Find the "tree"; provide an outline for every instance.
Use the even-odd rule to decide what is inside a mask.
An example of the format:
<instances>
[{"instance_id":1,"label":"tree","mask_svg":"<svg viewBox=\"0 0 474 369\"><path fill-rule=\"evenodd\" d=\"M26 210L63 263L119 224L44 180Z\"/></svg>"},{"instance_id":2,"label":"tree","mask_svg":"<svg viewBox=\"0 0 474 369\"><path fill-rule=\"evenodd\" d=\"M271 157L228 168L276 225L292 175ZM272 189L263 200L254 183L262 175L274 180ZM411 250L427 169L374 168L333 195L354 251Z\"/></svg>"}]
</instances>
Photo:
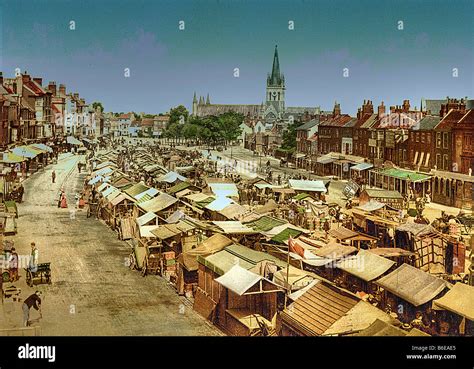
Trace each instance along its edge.
<instances>
[{"instance_id":1,"label":"tree","mask_svg":"<svg viewBox=\"0 0 474 369\"><path fill-rule=\"evenodd\" d=\"M282 143L281 148L287 150L292 150L296 149L296 137L297 133L296 128L300 126L302 123L298 121L294 121L294 122L288 125L288 129L287 130L283 132L282 139Z\"/></svg>"},{"instance_id":2,"label":"tree","mask_svg":"<svg viewBox=\"0 0 474 369\"><path fill-rule=\"evenodd\" d=\"M189 114L188 110L182 105L180 105L175 108L170 109L170 117L168 125L168 127L173 124L176 123L180 123L182 122L181 117L183 117L184 123L187 121Z\"/></svg>"},{"instance_id":3,"label":"tree","mask_svg":"<svg viewBox=\"0 0 474 369\"><path fill-rule=\"evenodd\" d=\"M226 143L236 140L242 132L240 126L244 119L244 117L242 114L233 112L227 112L222 114L218 117L219 135L224 139Z\"/></svg>"},{"instance_id":4,"label":"tree","mask_svg":"<svg viewBox=\"0 0 474 369\"><path fill-rule=\"evenodd\" d=\"M101 102L94 102L93 101L92 106L95 111L97 107L100 107L102 113L103 111L104 113L104 109L103 106Z\"/></svg>"}]
</instances>

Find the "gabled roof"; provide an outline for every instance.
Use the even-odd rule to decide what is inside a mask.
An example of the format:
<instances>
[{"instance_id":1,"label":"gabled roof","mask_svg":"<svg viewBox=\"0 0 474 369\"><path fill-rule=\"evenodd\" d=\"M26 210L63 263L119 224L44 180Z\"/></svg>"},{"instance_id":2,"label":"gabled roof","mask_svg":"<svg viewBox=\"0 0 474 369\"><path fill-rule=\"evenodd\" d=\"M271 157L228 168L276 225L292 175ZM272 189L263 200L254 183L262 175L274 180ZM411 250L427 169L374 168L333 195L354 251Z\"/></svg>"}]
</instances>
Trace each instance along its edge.
<instances>
[{"instance_id":1,"label":"gabled roof","mask_svg":"<svg viewBox=\"0 0 474 369\"><path fill-rule=\"evenodd\" d=\"M399 199L403 199L403 196L397 191L372 188L374 189L366 189L362 192L366 192L369 197L374 198L382 198Z\"/></svg>"},{"instance_id":2,"label":"gabled roof","mask_svg":"<svg viewBox=\"0 0 474 369\"><path fill-rule=\"evenodd\" d=\"M422 118L422 119L412 126L411 130L431 130L433 129L440 123L441 119L439 116L434 116L428 115Z\"/></svg>"},{"instance_id":3,"label":"gabled roof","mask_svg":"<svg viewBox=\"0 0 474 369\"><path fill-rule=\"evenodd\" d=\"M137 204L140 208L147 212L158 212L164 210L169 207L176 203L179 200L165 193L163 193L159 195L150 200L143 202Z\"/></svg>"},{"instance_id":4,"label":"gabled roof","mask_svg":"<svg viewBox=\"0 0 474 369\"><path fill-rule=\"evenodd\" d=\"M446 288L448 283L445 281L421 270L407 264L403 264L391 273L375 282L378 285L382 287L386 290L403 299L416 307L425 303L433 299Z\"/></svg>"},{"instance_id":5,"label":"gabled roof","mask_svg":"<svg viewBox=\"0 0 474 369\"><path fill-rule=\"evenodd\" d=\"M439 299L433 301L433 306L434 308L447 310L466 318L474 322L474 286L467 285L460 282L457 282L444 296Z\"/></svg>"},{"instance_id":6,"label":"gabled roof","mask_svg":"<svg viewBox=\"0 0 474 369\"><path fill-rule=\"evenodd\" d=\"M319 124L320 124L319 118L315 118L303 124L296 128L297 131L306 130L308 130Z\"/></svg>"},{"instance_id":7,"label":"gabled roof","mask_svg":"<svg viewBox=\"0 0 474 369\"><path fill-rule=\"evenodd\" d=\"M320 126L329 127L327 126L334 127L341 127L345 126L348 122L352 120L352 119L353 118L348 115L340 115L325 121L320 124Z\"/></svg>"},{"instance_id":8,"label":"gabled roof","mask_svg":"<svg viewBox=\"0 0 474 369\"><path fill-rule=\"evenodd\" d=\"M466 112L462 112L458 110L453 110L453 109L449 111L447 115L445 115L441 121L436 127L437 130L441 130L450 129L457 123L467 114Z\"/></svg>"},{"instance_id":9,"label":"gabled roof","mask_svg":"<svg viewBox=\"0 0 474 369\"><path fill-rule=\"evenodd\" d=\"M346 315L360 300L350 294L343 291L324 282L321 282L316 284L302 295L282 312L282 319L288 324L307 336L318 336L322 335L337 321Z\"/></svg>"}]
</instances>

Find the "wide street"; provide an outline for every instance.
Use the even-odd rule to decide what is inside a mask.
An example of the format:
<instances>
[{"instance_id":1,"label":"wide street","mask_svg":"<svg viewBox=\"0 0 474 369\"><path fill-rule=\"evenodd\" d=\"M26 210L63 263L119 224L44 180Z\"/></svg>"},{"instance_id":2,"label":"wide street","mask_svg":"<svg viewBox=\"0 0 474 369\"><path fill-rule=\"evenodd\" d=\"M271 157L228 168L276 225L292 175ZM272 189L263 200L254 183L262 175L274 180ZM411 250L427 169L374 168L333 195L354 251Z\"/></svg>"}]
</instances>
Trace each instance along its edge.
<instances>
[{"instance_id":1,"label":"wide street","mask_svg":"<svg viewBox=\"0 0 474 369\"><path fill-rule=\"evenodd\" d=\"M85 173L78 174L77 163L81 157L68 154L59 158L58 164L52 165L34 174L26 181L24 202L19 205L18 234L12 237L19 255L29 255L31 241L36 242L39 250L39 262L51 262L52 285L41 284L33 288L26 286L24 269L20 271L21 279L15 285L22 289L22 299L26 298L37 289L43 291L43 318L39 323L43 335L221 335L219 331L196 313L185 299L178 296L165 280L156 276L143 277L136 271L130 270L127 265L130 248L127 243L117 239L116 233L94 218L86 218L86 210L75 211L74 195L82 189ZM22 315L20 303L5 303L0 313L0 329L21 327ZM58 194L62 185L67 193L69 209L61 209L57 207ZM51 173L54 167L57 175L55 184L51 184ZM32 310L32 320L39 315Z\"/></svg>"}]
</instances>

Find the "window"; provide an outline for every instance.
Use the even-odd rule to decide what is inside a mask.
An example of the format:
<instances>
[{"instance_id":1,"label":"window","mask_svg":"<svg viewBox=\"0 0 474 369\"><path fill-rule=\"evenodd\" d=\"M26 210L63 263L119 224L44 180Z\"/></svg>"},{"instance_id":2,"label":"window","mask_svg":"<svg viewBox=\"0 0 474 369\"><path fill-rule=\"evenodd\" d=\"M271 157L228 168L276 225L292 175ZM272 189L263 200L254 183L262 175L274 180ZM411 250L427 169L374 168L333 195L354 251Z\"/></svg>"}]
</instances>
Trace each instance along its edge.
<instances>
[{"instance_id":1,"label":"window","mask_svg":"<svg viewBox=\"0 0 474 369\"><path fill-rule=\"evenodd\" d=\"M407 161L407 149L403 149L403 161Z\"/></svg>"},{"instance_id":2,"label":"window","mask_svg":"<svg viewBox=\"0 0 474 369\"><path fill-rule=\"evenodd\" d=\"M424 143L425 141L425 133L423 133L425 132L421 133L421 143Z\"/></svg>"},{"instance_id":3,"label":"window","mask_svg":"<svg viewBox=\"0 0 474 369\"><path fill-rule=\"evenodd\" d=\"M416 136L416 142L420 142L420 135L417 131Z\"/></svg>"},{"instance_id":4,"label":"window","mask_svg":"<svg viewBox=\"0 0 474 369\"><path fill-rule=\"evenodd\" d=\"M431 133L427 133L427 142L430 146L431 144Z\"/></svg>"},{"instance_id":5,"label":"window","mask_svg":"<svg viewBox=\"0 0 474 369\"><path fill-rule=\"evenodd\" d=\"M436 167L439 171L441 168L441 156L442 155L438 154L436 156Z\"/></svg>"},{"instance_id":6,"label":"window","mask_svg":"<svg viewBox=\"0 0 474 369\"><path fill-rule=\"evenodd\" d=\"M437 132L436 135L436 146L437 148L441 148L441 142L442 140L441 136L441 132Z\"/></svg>"},{"instance_id":7,"label":"window","mask_svg":"<svg viewBox=\"0 0 474 369\"><path fill-rule=\"evenodd\" d=\"M444 170L448 170L448 155L444 154L446 155L443 155L443 168Z\"/></svg>"},{"instance_id":8,"label":"window","mask_svg":"<svg viewBox=\"0 0 474 369\"><path fill-rule=\"evenodd\" d=\"M449 133L445 132L443 134L443 148L448 148L448 134Z\"/></svg>"}]
</instances>

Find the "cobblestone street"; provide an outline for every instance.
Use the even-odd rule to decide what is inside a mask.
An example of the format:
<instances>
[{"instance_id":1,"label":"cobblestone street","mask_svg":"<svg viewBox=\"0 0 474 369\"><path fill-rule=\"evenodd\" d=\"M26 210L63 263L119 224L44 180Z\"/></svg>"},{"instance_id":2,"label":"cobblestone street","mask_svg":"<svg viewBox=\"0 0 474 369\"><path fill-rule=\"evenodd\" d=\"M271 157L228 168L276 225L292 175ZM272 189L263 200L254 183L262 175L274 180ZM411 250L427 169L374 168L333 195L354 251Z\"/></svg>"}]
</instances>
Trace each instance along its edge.
<instances>
[{"instance_id":1,"label":"cobblestone street","mask_svg":"<svg viewBox=\"0 0 474 369\"><path fill-rule=\"evenodd\" d=\"M126 243L117 239L116 233L94 218L87 218L85 210L74 211L74 194L81 191L85 173L78 174L77 165L80 156L61 156L58 163L34 174L25 183L25 201L19 205L18 236L6 237L14 240L19 256L29 254L31 241L36 242L39 252L39 262L51 262L53 284L49 285L44 284L31 288L26 285L24 269L20 270L21 280L14 285L22 289L22 299L26 298L37 289L43 291L43 318L40 322L41 335L221 335L219 331L197 314L187 300L178 296L165 280L156 276L142 277L138 272L130 270L127 266L129 247ZM0 328L12 328L21 327L21 303L4 303L0 324ZM63 185L68 197L68 209L57 208L59 191ZM51 184L51 173L54 167L57 175L55 184ZM31 320L39 314L32 309Z\"/></svg>"}]
</instances>

